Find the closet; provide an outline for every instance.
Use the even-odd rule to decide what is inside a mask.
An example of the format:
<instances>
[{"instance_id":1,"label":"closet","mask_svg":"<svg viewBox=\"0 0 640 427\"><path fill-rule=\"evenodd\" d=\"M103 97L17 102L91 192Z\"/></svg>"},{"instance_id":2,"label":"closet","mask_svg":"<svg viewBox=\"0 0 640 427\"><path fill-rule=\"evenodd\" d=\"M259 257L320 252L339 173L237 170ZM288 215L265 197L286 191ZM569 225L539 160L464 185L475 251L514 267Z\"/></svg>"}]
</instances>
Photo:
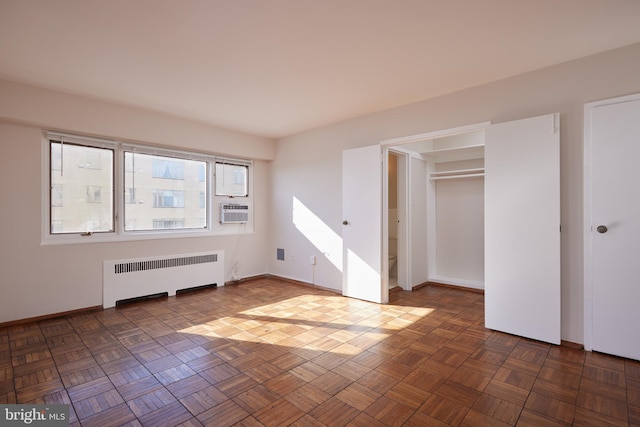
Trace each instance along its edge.
<instances>
[{"instance_id":1,"label":"closet","mask_svg":"<svg viewBox=\"0 0 640 427\"><path fill-rule=\"evenodd\" d=\"M426 197L425 218L409 217L412 222L422 221L426 223L426 250L422 252L410 251L410 264L427 263L427 281L484 289L485 297L485 325L489 328L556 344L560 344L560 225L559 114L552 114L532 118L497 124L484 123L447 130L383 141L383 147L399 147L420 157L425 164ZM410 196L407 202L414 213L414 203Z\"/></svg>"},{"instance_id":2,"label":"closet","mask_svg":"<svg viewBox=\"0 0 640 427\"><path fill-rule=\"evenodd\" d=\"M412 149L419 149L427 164L427 244L430 249L427 256L428 272L428 281L480 289L484 289L484 129L433 138L416 144Z\"/></svg>"}]
</instances>

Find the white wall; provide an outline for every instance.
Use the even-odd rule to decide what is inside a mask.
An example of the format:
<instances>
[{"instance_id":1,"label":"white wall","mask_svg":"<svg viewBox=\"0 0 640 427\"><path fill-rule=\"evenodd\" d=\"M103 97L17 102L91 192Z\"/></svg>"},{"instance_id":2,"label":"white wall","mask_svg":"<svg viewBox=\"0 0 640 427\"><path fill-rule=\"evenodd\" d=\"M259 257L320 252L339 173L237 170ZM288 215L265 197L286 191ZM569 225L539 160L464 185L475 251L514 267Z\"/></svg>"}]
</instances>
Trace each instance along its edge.
<instances>
[{"instance_id":1,"label":"white wall","mask_svg":"<svg viewBox=\"0 0 640 427\"><path fill-rule=\"evenodd\" d=\"M2 152L0 159L0 193L3 197L0 212L0 235L2 239L0 262L0 322L10 321L94 306L102 305L102 260L219 250L225 250L225 277L230 281L232 264L238 260L240 277L268 273L268 265L264 255L268 247L269 185L270 163L263 160L256 161L254 169L255 234L171 239L111 243L95 243L41 246L41 176L48 171L41 169L42 128L51 129L123 139L230 155L271 159L276 151L274 141L232 132L170 116L18 84L0 81L0 140Z\"/></svg>"},{"instance_id":2,"label":"white wall","mask_svg":"<svg viewBox=\"0 0 640 427\"><path fill-rule=\"evenodd\" d=\"M583 106L585 102L632 93L640 91L640 44L630 46L425 101L327 126L277 141L277 155L272 167L272 194L274 206L272 211L269 270L277 274L307 281L312 277L317 284L336 289L341 287L341 273L322 255L313 273L305 262L309 254L321 252L296 229L291 220L291 201L294 197L302 200L326 228L339 236L341 229L341 154L344 149L376 144L382 140L450 128L490 120L497 123L555 112L561 113L562 278L562 339L574 342L583 343L583 244L582 239L583 189L582 180ZM275 261L275 247L285 248L287 255L286 261Z\"/></svg>"},{"instance_id":3,"label":"white wall","mask_svg":"<svg viewBox=\"0 0 640 427\"><path fill-rule=\"evenodd\" d=\"M479 288L484 288L484 181L482 177L465 178L436 181L436 270L433 277L434 281L451 282L457 284ZM460 161L436 164L436 171L471 169L483 167L484 163L482 159Z\"/></svg>"},{"instance_id":4,"label":"white wall","mask_svg":"<svg viewBox=\"0 0 640 427\"><path fill-rule=\"evenodd\" d=\"M302 144L285 140L279 144L276 155L276 160L272 162L270 243L271 247L268 252L269 270L273 274L323 286L341 291L342 273L340 267L342 261L341 230L342 146L334 143L331 139L316 138L312 136ZM276 248L285 248L285 261L276 260ZM318 258L315 266L309 263L309 258L312 254ZM276 163L283 166L277 174L273 174ZM294 202L299 209L294 212Z\"/></svg>"},{"instance_id":5,"label":"white wall","mask_svg":"<svg viewBox=\"0 0 640 427\"><path fill-rule=\"evenodd\" d=\"M253 159L272 160L275 154L275 146L272 140L232 131L205 124L151 111L27 85L0 79L0 119L34 125L43 128L151 144L199 150L215 154L222 154Z\"/></svg>"}]
</instances>

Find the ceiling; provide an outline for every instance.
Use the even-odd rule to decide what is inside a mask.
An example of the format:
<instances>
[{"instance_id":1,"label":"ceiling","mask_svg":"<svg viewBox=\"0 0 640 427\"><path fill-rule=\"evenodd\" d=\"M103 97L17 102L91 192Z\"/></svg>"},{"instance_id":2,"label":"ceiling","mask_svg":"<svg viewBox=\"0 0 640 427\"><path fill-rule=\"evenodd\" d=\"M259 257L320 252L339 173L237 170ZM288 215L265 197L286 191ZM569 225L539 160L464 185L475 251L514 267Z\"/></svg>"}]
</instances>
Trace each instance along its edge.
<instances>
[{"instance_id":1,"label":"ceiling","mask_svg":"<svg viewBox=\"0 0 640 427\"><path fill-rule=\"evenodd\" d=\"M607 50L640 42L640 0L49 0L0 0L0 78L163 112L251 134L277 138L365 114L404 105Z\"/></svg>"}]
</instances>

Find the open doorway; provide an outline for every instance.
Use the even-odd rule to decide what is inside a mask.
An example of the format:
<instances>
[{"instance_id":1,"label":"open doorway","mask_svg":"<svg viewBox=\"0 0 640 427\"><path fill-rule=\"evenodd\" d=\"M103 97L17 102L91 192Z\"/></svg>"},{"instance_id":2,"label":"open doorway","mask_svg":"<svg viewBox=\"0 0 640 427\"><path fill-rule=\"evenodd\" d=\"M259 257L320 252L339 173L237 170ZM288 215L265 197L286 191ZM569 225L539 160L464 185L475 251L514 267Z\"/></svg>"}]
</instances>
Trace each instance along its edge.
<instances>
[{"instance_id":1,"label":"open doorway","mask_svg":"<svg viewBox=\"0 0 640 427\"><path fill-rule=\"evenodd\" d=\"M387 191L387 231L383 241L387 245L388 273L388 285L391 290L396 286L406 290L430 281L459 286L482 289L484 284L483 210L484 138L484 123L460 128L385 141L388 178Z\"/></svg>"},{"instance_id":2,"label":"open doorway","mask_svg":"<svg viewBox=\"0 0 640 427\"><path fill-rule=\"evenodd\" d=\"M389 150L387 159L388 171L387 223L388 231L387 236L388 258L388 268L386 269L388 277L388 286L389 290L399 287L406 290L410 290L408 268L408 243L409 237L407 232L409 220L407 213L408 165L407 155L400 152Z\"/></svg>"},{"instance_id":3,"label":"open doorway","mask_svg":"<svg viewBox=\"0 0 640 427\"><path fill-rule=\"evenodd\" d=\"M388 281L389 290L395 288L409 291L417 284L425 282L427 278L426 261L412 255L415 254L426 254L426 163L418 156L400 147L388 147L383 154L386 161L386 172L383 221L384 227L383 237L384 243L384 260L387 264L385 277Z\"/></svg>"}]
</instances>

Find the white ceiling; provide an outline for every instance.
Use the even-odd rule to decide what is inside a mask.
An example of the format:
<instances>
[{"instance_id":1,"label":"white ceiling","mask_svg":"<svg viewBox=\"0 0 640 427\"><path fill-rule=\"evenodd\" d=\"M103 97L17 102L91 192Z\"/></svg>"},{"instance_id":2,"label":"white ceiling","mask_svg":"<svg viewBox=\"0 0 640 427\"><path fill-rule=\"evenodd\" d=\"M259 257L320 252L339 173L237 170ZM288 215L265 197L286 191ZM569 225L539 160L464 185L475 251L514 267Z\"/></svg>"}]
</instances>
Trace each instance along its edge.
<instances>
[{"instance_id":1,"label":"white ceiling","mask_svg":"<svg viewBox=\"0 0 640 427\"><path fill-rule=\"evenodd\" d=\"M17 81L160 111L256 135L277 138L341 120L422 100L599 52L640 42L640 1L636 0L0 0L0 78Z\"/></svg>"}]
</instances>

